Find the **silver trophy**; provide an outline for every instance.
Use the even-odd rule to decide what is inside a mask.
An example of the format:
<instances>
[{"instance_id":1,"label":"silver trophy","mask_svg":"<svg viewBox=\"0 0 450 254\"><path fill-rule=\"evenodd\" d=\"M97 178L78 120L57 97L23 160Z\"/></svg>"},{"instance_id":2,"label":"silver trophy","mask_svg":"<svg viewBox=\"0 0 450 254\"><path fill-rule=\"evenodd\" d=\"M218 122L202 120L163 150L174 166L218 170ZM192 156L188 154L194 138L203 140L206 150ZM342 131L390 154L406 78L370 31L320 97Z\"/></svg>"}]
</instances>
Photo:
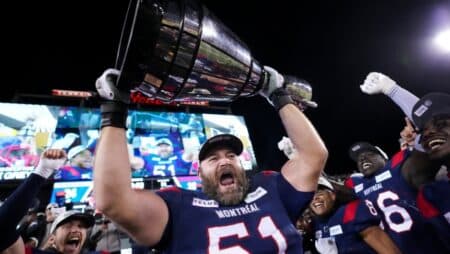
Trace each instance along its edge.
<instances>
[{"instance_id":1,"label":"silver trophy","mask_svg":"<svg viewBox=\"0 0 450 254\"><path fill-rule=\"evenodd\" d=\"M138 91L146 96L166 102L200 101L230 102L240 97L254 96L268 81L270 75L251 55L247 45L243 42L205 7L195 0L131 0L129 8L123 27L115 68L121 71L117 84L120 90ZM285 77L287 89L291 91L295 100L309 106L316 106L311 100L312 90L308 83L292 77Z\"/></svg>"}]
</instances>

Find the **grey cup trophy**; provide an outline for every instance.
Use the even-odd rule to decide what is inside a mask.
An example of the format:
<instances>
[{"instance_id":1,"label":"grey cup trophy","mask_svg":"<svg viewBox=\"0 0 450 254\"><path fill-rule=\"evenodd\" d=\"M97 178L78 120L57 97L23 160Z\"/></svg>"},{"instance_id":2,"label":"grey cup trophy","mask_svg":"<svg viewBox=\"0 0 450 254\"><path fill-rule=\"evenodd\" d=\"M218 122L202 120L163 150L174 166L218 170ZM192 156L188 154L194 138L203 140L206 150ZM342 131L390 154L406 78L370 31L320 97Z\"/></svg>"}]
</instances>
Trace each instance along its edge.
<instances>
[{"instance_id":1,"label":"grey cup trophy","mask_svg":"<svg viewBox=\"0 0 450 254\"><path fill-rule=\"evenodd\" d=\"M165 102L176 102L202 100L203 101L230 102L240 97L254 96L268 81L267 73L264 69L251 55L248 47L204 6L197 0L131 0L128 12L123 27L116 66L121 72L117 84L120 90L138 91L149 97L158 99ZM312 90L310 84L291 78L287 85L288 90L296 92L297 99L304 101L308 106L314 106L314 102L310 101L312 96Z\"/></svg>"}]
</instances>

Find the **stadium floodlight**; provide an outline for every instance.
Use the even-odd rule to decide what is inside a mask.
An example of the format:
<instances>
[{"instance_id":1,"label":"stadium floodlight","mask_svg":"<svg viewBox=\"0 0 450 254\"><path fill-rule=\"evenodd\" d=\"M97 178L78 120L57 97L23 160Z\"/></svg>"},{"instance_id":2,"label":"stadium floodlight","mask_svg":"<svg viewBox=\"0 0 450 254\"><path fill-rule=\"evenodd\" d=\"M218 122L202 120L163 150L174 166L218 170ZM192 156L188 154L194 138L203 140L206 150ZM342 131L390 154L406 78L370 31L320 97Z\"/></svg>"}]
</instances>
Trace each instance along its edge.
<instances>
[{"instance_id":1,"label":"stadium floodlight","mask_svg":"<svg viewBox=\"0 0 450 254\"><path fill-rule=\"evenodd\" d=\"M434 43L440 50L445 52L446 53L450 53L450 28L447 29L442 31L437 34L434 39Z\"/></svg>"}]
</instances>

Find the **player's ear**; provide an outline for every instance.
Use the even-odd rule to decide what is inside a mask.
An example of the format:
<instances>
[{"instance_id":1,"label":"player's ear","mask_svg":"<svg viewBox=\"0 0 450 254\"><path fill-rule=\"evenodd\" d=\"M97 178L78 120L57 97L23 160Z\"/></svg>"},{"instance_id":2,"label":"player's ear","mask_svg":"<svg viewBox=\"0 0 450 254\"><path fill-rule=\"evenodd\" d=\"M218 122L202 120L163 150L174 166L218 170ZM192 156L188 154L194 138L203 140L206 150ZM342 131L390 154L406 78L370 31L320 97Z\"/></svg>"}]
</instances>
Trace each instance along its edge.
<instances>
[{"instance_id":1,"label":"player's ear","mask_svg":"<svg viewBox=\"0 0 450 254\"><path fill-rule=\"evenodd\" d=\"M202 175L202 168L199 163L197 174L200 178Z\"/></svg>"}]
</instances>

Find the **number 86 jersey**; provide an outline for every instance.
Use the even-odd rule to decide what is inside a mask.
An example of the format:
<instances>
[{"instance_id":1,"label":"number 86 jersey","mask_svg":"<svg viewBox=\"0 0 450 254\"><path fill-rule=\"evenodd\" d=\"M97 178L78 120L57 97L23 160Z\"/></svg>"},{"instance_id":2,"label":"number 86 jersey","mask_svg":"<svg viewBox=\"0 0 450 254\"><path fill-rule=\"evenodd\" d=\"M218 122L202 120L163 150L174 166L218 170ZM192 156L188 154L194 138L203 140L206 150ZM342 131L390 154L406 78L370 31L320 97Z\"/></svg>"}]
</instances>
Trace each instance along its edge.
<instances>
[{"instance_id":1,"label":"number 86 jersey","mask_svg":"<svg viewBox=\"0 0 450 254\"><path fill-rule=\"evenodd\" d=\"M169 209L169 221L161 241L157 247L167 253L219 253L223 254L258 253L302 253L302 240L293 223L310 202L313 196L313 192L300 192L294 189L279 173L264 171L253 176L250 180L251 185L244 201L237 205L231 206L223 206L208 197L203 193L175 188L164 189L157 192L165 201Z\"/></svg>"},{"instance_id":2,"label":"number 86 jersey","mask_svg":"<svg viewBox=\"0 0 450 254\"><path fill-rule=\"evenodd\" d=\"M443 246L435 241L438 238L430 227L426 220L420 213L416 203L417 192L406 182L401 172L401 166L411 153L408 149L394 155L384 168L380 169L371 177L353 177L345 184L352 186L358 197L365 199L370 200L379 211L382 217L382 226L403 253L445 253Z\"/></svg>"}]
</instances>

